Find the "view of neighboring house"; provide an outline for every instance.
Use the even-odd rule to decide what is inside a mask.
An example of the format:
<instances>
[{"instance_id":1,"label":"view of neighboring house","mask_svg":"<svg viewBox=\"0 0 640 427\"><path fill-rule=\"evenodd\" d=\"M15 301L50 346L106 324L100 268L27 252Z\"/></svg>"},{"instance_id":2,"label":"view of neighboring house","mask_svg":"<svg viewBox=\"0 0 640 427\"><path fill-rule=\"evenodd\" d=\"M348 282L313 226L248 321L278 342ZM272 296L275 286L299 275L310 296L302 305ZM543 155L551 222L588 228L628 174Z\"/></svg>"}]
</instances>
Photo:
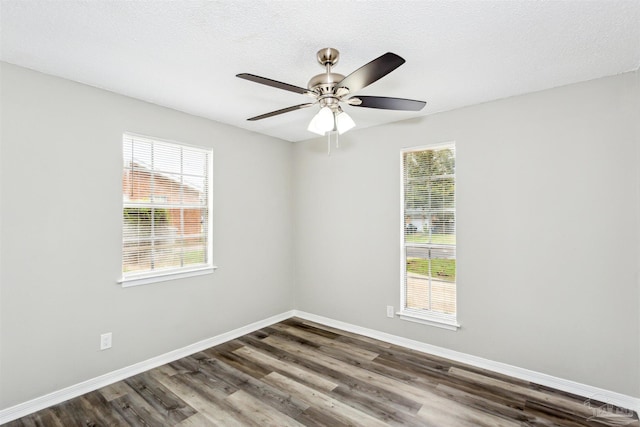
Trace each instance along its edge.
<instances>
[{"instance_id":1,"label":"view of neighboring house","mask_svg":"<svg viewBox=\"0 0 640 427\"><path fill-rule=\"evenodd\" d=\"M203 220L207 208L203 193L188 183L182 181L183 176L153 171L142 163L131 161L123 170L122 184L124 207L123 215L124 237L132 240L124 245L124 271L145 270L176 266L183 264L195 264L204 262L205 252L203 248L206 232ZM155 262L161 265L150 265Z\"/></svg>"}]
</instances>

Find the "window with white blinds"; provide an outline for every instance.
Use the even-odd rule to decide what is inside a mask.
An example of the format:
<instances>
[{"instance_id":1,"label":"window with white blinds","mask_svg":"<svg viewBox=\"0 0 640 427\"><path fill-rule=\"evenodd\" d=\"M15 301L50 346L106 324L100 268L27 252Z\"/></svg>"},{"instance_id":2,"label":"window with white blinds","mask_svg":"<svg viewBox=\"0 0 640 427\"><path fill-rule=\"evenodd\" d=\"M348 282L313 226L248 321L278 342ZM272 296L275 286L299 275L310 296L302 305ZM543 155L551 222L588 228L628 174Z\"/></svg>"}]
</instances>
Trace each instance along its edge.
<instances>
[{"instance_id":1,"label":"window with white blinds","mask_svg":"<svg viewBox=\"0 0 640 427\"><path fill-rule=\"evenodd\" d=\"M402 305L400 316L409 320L421 319L428 323L432 323L452 329L457 328L456 315L456 218L455 195L455 147L452 143L436 147L406 150L402 152L402 165L403 177L402 194L403 198L402 209L403 230L402 237L402 253L403 273L401 301Z\"/></svg>"},{"instance_id":2,"label":"window with white blinds","mask_svg":"<svg viewBox=\"0 0 640 427\"><path fill-rule=\"evenodd\" d=\"M123 201L123 241L122 282L159 276L170 279L174 274L212 269L211 230L211 195L212 151L205 149L128 134L123 135L123 172L122 179Z\"/></svg>"}]
</instances>

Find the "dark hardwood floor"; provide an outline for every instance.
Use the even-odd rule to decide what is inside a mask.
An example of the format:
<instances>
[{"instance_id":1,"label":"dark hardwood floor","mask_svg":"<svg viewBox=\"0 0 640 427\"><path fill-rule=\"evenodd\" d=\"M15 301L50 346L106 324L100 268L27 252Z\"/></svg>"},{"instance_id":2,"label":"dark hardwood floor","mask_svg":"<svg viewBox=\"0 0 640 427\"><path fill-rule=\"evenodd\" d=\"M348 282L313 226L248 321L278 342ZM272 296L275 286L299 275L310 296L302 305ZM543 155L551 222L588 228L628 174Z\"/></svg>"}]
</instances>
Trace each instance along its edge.
<instances>
[{"instance_id":1,"label":"dark hardwood floor","mask_svg":"<svg viewBox=\"0 0 640 427\"><path fill-rule=\"evenodd\" d=\"M595 402L585 403L587 399L523 381L303 320L293 318L155 369L11 422L7 426L298 426L377 426L396 425L419 426L639 426L637 414Z\"/></svg>"}]
</instances>

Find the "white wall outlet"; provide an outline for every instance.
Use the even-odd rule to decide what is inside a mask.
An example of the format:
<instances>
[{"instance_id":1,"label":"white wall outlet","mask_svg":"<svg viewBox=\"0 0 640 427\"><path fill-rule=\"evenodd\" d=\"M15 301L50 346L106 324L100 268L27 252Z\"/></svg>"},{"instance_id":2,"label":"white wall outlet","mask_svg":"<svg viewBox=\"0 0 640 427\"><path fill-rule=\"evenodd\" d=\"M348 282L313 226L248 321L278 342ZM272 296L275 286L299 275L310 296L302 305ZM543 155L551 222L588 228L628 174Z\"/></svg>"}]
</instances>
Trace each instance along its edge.
<instances>
[{"instance_id":1,"label":"white wall outlet","mask_svg":"<svg viewBox=\"0 0 640 427\"><path fill-rule=\"evenodd\" d=\"M387 306L387 317L392 318L394 318L395 317L394 308L393 306Z\"/></svg>"},{"instance_id":2,"label":"white wall outlet","mask_svg":"<svg viewBox=\"0 0 640 427\"><path fill-rule=\"evenodd\" d=\"M111 332L107 333L101 334L100 339L100 350L103 350L108 349L112 347L112 333Z\"/></svg>"}]
</instances>

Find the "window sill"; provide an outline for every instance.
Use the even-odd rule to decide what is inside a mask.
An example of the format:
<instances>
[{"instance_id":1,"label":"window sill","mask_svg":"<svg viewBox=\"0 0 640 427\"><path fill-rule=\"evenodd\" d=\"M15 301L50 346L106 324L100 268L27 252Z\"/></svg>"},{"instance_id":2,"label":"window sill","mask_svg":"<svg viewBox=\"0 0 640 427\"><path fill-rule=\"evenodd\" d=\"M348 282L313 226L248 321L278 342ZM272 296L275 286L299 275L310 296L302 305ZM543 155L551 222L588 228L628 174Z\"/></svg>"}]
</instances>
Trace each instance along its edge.
<instances>
[{"instance_id":1,"label":"window sill","mask_svg":"<svg viewBox=\"0 0 640 427\"><path fill-rule=\"evenodd\" d=\"M413 322L441 328L449 330L457 331L461 326L453 316L440 315L411 310L404 310L397 313L400 319Z\"/></svg>"},{"instance_id":2,"label":"window sill","mask_svg":"<svg viewBox=\"0 0 640 427\"><path fill-rule=\"evenodd\" d=\"M177 271L133 276L122 278L116 281L124 287L136 286L172 280L209 274L214 272L217 266L208 266L206 267L195 268L190 270L181 270Z\"/></svg>"}]
</instances>

